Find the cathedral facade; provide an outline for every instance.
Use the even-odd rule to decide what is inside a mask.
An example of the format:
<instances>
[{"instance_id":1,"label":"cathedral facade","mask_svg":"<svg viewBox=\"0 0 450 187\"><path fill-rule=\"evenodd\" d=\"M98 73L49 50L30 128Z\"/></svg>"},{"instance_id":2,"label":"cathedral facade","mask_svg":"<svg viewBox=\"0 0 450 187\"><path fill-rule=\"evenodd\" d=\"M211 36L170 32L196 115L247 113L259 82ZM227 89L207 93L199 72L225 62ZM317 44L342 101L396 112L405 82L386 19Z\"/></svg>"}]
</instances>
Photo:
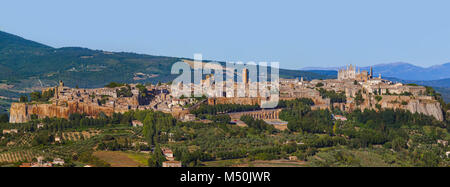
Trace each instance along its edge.
<instances>
[{"instance_id":1,"label":"cathedral facade","mask_svg":"<svg viewBox=\"0 0 450 187\"><path fill-rule=\"evenodd\" d=\"M370 71L370 72L365 71L365 70L361 72L360 70L356 71L356 66L350 65L345 68L347 69L339 69L338 72L338 80L353 80L362 81L364 82L373 78L373 69L371 66Z\"/></svg>"}]
</instances>

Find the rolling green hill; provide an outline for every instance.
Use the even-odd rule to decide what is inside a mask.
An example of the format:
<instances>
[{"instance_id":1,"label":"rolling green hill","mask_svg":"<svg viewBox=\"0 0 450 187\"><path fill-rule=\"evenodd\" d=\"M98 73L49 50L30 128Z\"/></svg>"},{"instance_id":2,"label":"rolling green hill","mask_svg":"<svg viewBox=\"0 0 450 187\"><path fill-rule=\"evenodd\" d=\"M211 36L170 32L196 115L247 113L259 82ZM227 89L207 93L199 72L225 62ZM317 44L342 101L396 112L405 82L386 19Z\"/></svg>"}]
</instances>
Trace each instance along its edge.
<instances>
[{"instance_id":1,"label":"rolling green hill","mask_svg":"<svg viewBox=\"0 0 450 187\"><path fill-rule=\"evenodd\" d=\"M133 82L135 73L142 73L148 75L143 78L152 77L153 80L146 81L163 81L172 79L174 77L169 74L171 65L179 60L178 58L143 55L131 53L114 53L97 50L92 50L84 48L61 48L57 49L24 39L4 32L0 32L0 79L5 82L13 84L23 88L37 86L41 86L41 82L46 86L45 84L53 85L58 80L64 80L69 86L92 87L99 87L110 81L125 82Z\"/></svg>"}]
</instances>

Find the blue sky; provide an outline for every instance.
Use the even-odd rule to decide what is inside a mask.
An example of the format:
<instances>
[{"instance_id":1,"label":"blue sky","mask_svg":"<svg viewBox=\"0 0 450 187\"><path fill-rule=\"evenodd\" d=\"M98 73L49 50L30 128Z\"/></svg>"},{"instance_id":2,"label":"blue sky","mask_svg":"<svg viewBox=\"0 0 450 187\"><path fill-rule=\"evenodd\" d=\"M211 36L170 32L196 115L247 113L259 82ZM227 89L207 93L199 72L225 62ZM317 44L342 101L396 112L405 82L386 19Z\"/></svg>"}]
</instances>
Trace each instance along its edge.
<instances>
[{"instance_id":1,"label":"blue sky","mask_svg":"<svg viewBox=\"0 0 450 187\"><path fill-rule=\"evenodd\" d=\"M280 67L294 69L312 66L338 66L351 63L362 66L382 63L399 62L408 62L423 67L450 62L450 1L440 0L427 1L405 0L374 0L370 1L352 0L308 0L282 0L276 1L254 0L228 0L219 2L215 0L164 0L159 1L139 0L118 1L114 0L76 0L71 1L51 0L2 0L0 8L0 30L11 33L55 47L78 46L113 51L122 51L182 57L193 57L193 53L202 53L205 59L236 61L280 61Z\"/></svg>"}]
</instances>

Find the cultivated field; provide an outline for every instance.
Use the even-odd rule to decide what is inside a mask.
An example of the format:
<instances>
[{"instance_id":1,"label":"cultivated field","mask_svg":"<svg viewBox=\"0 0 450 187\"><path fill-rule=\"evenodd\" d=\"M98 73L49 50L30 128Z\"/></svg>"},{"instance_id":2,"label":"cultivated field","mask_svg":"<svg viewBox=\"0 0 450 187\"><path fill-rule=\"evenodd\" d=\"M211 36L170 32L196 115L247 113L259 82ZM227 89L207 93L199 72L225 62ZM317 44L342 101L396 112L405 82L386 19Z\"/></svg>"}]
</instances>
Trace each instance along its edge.
<instances>
[{"instance_id":1,"label":"cultivated field","mask_svg":"<svg viewBox=\"0 0 450 187\"><path fill-rule=\"evenodd\" d=\"M63 140L76 141L88 139L96 135L100 134L100 132L98 131L84 131L82 132L65 132L62 134L62 138Z\"/></svg>"},{"instance_id":2,"label":"cultivated field","mask_svg":"<svg viewBox=\"0 0 450 187\"><path fill-rule=\"evenodd\" d=\"M22 161L31 161L34 157L35 159L35 154L31 151L27 150L25 151L21 151L2 153L0 155L0 162L11 163Z\"/></svg>"},{"instance_id":3,"label":"cultivated field","mask_svg":"<svg viewBox=\"0 0 450 187\"><path fill-rule=\"evenodd\" d=\"M133 154L117 151L98 151L93 153L95 154L93 155L104 161L108 162L113 167L142 167L147 166L145 165L143 157L138 154Z\"/></svg>"}]
</instances>

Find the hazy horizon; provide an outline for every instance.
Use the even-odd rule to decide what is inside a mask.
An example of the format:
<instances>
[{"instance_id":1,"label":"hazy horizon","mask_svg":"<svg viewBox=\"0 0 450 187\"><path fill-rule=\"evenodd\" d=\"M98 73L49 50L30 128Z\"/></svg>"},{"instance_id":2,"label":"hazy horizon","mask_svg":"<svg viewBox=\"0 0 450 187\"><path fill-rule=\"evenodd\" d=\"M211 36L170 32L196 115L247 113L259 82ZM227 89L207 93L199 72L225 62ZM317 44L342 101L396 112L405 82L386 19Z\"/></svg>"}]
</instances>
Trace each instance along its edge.
<instances>
[{"instance_id":1,"label":"hazy horizon","mask_svg":"<svg viewBox=\"0 0 450 187\"><path fill-rule=\"evenodd\" d=\"M446 20L450 15L446 9L450 3L446 1L423 2L402 0L393 2L385 0L374 2L360 2L355 0L310 2L296 1L273 2L267 1L229 1L225 2L195 1L138 1L114 2L101 0L92 2L83 0L72 2L63 2L54 0L32 1L15 0L3 2L0 16L7 18L0 21L0 30L34 41L57 48L64 47L83 47L92 49L119 52L130 52L153 55L193 58L193 53L203 53L204 59L220 61L280 61L280 68L299 69L307 67L332 67L353 64L364 66L400 62L409 63L423 68L450 62L448 51L450 51L450 23Z\"/></svg>"}]
</instances>

